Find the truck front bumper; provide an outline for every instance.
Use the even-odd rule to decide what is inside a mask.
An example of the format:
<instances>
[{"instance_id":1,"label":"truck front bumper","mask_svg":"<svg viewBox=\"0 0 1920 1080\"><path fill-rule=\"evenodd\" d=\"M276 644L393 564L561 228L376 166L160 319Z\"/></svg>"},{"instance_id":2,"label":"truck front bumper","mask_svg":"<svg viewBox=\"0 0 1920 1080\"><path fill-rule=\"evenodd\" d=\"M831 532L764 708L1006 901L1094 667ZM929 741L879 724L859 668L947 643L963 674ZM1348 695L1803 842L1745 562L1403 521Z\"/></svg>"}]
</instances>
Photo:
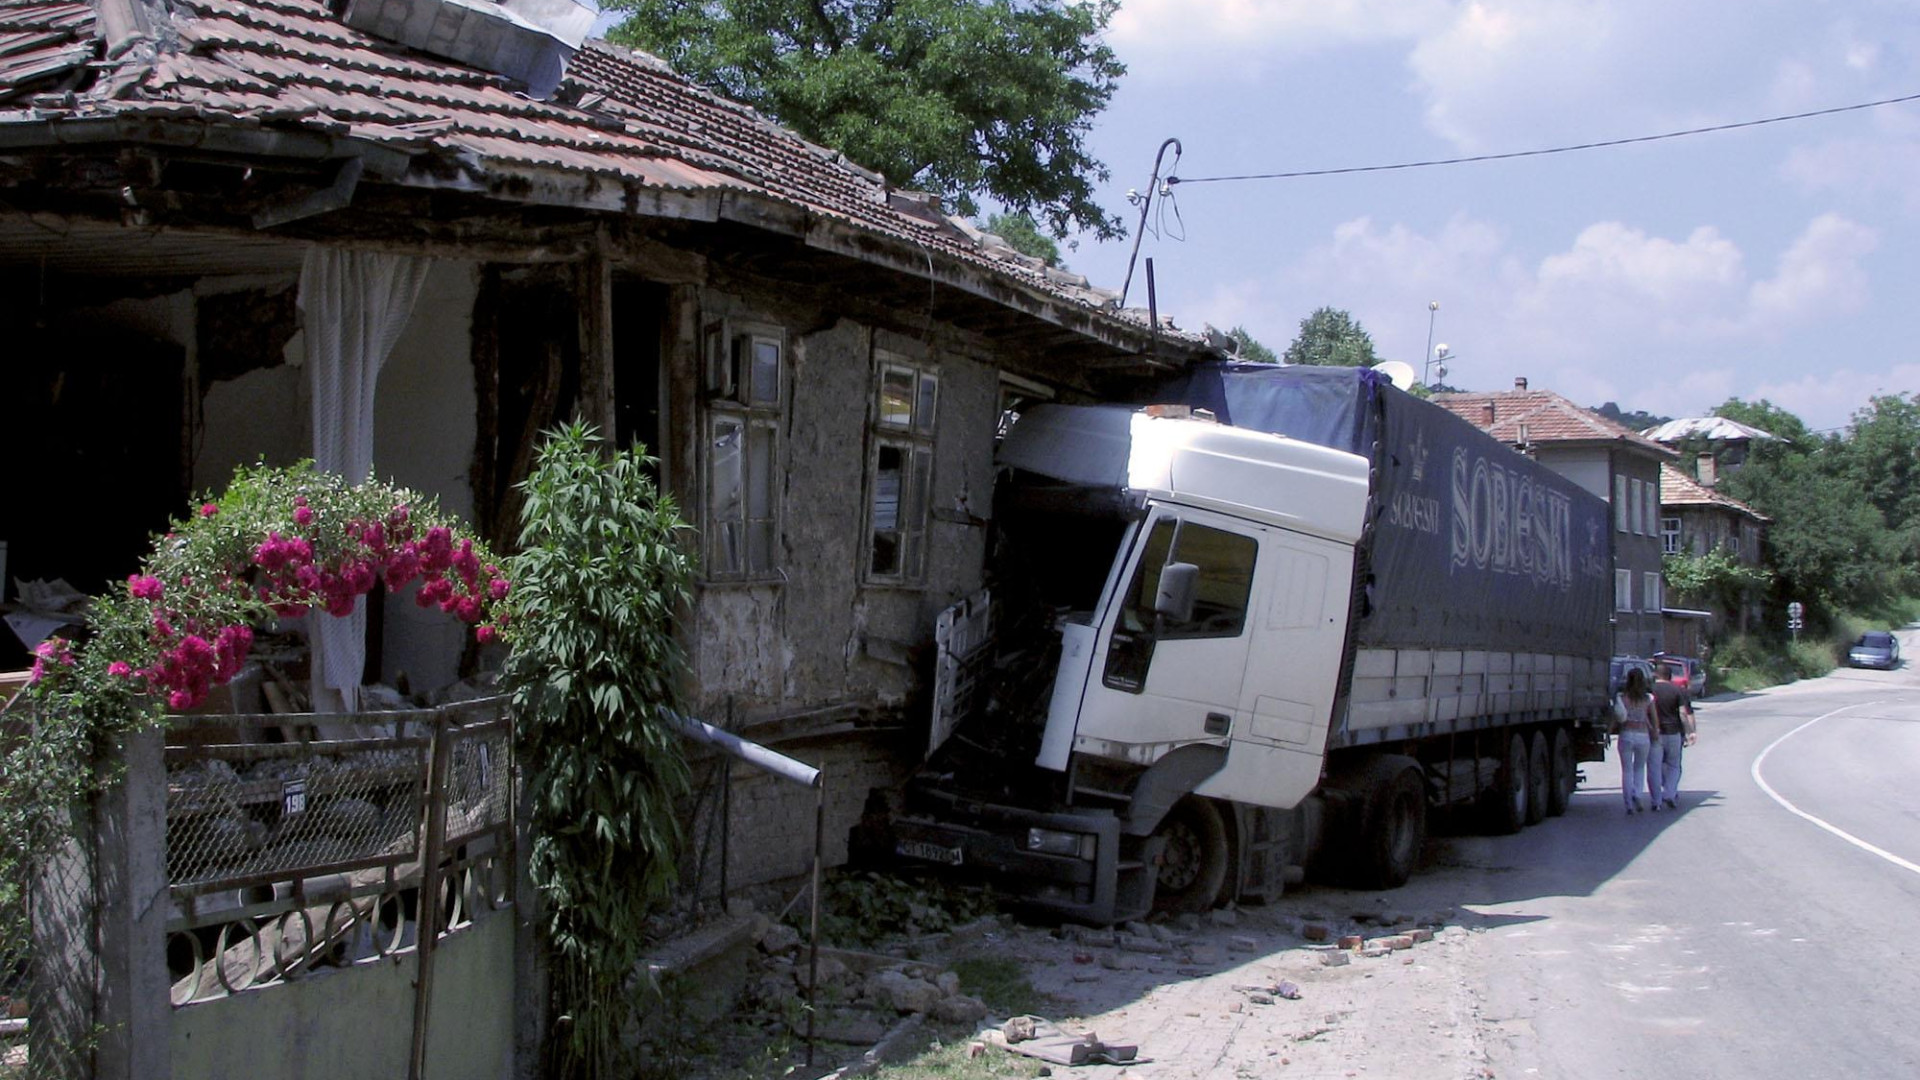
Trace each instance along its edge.
<instances>
[{"instance_id":1,"label":"truck front bumper","mask_svg":"<svg viewBox=\"0 0 1920 1080\"><path fill-rule=\"evenodd\" d=\"M1120 882L1123 869L1140 870L1141 859L1123 863L1120 819L1110 811L1043 811L981 802L938 790L920 789L914 810L893 818L893 853L907 863L942 867L981 878L1022 905L1053 917L1102 926L1145 915L1151 901L1151 891L1143 899L1122 895ZM1056 842L1066 834L1083 838L1076 854L1058 854L1034 848L1035 831Z\"/></svg>"}]
</instances>

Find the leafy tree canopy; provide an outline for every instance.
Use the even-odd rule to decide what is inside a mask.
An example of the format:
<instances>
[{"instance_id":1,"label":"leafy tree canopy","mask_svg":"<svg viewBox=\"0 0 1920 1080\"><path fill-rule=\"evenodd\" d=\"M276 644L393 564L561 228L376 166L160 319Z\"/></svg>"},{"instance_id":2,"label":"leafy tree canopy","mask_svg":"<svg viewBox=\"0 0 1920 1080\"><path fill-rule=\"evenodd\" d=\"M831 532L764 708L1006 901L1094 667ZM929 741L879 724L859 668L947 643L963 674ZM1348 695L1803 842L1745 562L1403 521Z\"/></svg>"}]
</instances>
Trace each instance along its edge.
<instances>
[{"instance_id":1,"label":"leafy tree canopy","mask_svg":"<svg viewBox=\"0 0 1920 1080\"><path fill-rule=\"evenodd\" d=\"M1041 259L1048 267L1063 267L1057 243L1043 232L1028 213L991 215L984 224L985 231L1000 236L1016 251L1027 256Z\"/></svg>"},{"instance_id":2,"label":"leafy tree canopy","mask_svg":"<svg viewBox=\"0 0 1920 1080\"><path fill-rule=\"evenodd\" d=\"M1238 357L1243 360L1262 363L1279 363L1279 357L1268 347L1254 338L1244 327L1236 326L1229 332L1238 345Z\"/></svg>"},{"instance_id":3,"label":"leafy tree canopy","mask_svg":"<svg viewBox=\"0 0 1920 1080\"><path fill-rule=\"evenodd\" d=\"M1298 335L1285 351L1283 361L1293 364L1310 364L1326 366L1371 367L1378 361L1370 335L1347 311L1324 306L1317 309L1301 322Z\"/></svg>"},{"instance_id":4,"label":"leafy tree canopy","mask_svg":"<svg viewBox=\"0 0 1920 1080\"><path fill-rule=\"evenodd\" d=\"M897 183L940 193L962 214L978 213L978 197L987 196L1017 212L1035 214L1057 238L1085 228L1104 239L1121 235L1121 222L1095 205L1093 191L1110 173L1084 146L1093 119L1107 104L1125 68L1100 38L1119 0L605 0L603 7L630 14L608 37L658 54L679 72L717 92L759 108L808 139L839 150Z\"/></svg>"}]
</instances>

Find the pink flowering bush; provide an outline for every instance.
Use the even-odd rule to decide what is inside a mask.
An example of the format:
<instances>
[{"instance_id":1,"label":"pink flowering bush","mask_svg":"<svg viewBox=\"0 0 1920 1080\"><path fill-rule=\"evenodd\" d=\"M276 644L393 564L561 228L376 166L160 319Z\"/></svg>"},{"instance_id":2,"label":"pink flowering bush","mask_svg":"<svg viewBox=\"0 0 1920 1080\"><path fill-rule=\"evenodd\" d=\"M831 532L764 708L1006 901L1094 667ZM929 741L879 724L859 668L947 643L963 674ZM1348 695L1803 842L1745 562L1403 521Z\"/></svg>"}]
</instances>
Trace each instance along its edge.
<instances>
[{"instance_id":1,"label":"pink flowering bush","mask_svg":"<svg viewBox=\"0 0 1920 1080\"><path fill-rule=\"evenodd\" d=\"M31 674L37 698L79 695L102 707L138 708L142 698L177 712L192 708L245 667L257 626L313 611L346 617L378 582L395 591L417 583L414 600L473 625L479 642L497 641L505 624L510 585L492 554L429 500L409 491L373 482L352 486L305 463L289 468L240 468L226 491L157 539L142 567L121 589L96 602L89 616L90 641L82 651L59 637L41 644Z\"/></svg>"}]
</instances>

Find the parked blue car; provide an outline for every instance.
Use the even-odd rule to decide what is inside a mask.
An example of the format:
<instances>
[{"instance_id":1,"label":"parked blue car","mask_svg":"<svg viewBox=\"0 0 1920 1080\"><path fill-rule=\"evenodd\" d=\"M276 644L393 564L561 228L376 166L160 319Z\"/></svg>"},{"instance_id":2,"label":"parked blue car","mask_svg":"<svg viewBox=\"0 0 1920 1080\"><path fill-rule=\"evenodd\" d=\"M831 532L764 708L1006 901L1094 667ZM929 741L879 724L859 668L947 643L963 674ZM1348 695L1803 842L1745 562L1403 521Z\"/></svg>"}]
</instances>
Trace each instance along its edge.
<instances>
[{"instance_id":1,"label":"parked blue car","mask_svg":"<svg viewBox=\"0 0 1920 1080\"><path fill-rule=\"evenodd\" d=\"M1899 644L1897 639L1890 631L1869 631L1864 633L1849 647L1848 662L1851 667L1891 670L1899 665Z\"/></svg>"}]
</instances>

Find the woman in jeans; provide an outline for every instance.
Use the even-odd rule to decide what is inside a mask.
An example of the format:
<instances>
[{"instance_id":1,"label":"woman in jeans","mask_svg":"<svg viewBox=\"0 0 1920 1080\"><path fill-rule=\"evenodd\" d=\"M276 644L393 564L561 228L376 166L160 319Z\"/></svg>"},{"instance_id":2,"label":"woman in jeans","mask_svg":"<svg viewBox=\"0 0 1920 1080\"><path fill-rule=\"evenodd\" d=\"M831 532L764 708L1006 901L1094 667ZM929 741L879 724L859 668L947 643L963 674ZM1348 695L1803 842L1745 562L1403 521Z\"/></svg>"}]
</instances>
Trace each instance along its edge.
<instances>
[{"instance_id":1,"label":"woman in jeans","mask_svg":"<svg viewBox=\"0 0 1920 1080\"><path fill-rule=\"evenodd\" d=\"M1644 672L1637 667L1628 673L1624 687L1617 700L1617 721L1618 745L1622 774L1622 793L1626 811L1630 815L1641 809L1640 800L1643 779L1647 774L1651 743L1657 724L1653 700Z\"/></svg>"}]
</instances>

